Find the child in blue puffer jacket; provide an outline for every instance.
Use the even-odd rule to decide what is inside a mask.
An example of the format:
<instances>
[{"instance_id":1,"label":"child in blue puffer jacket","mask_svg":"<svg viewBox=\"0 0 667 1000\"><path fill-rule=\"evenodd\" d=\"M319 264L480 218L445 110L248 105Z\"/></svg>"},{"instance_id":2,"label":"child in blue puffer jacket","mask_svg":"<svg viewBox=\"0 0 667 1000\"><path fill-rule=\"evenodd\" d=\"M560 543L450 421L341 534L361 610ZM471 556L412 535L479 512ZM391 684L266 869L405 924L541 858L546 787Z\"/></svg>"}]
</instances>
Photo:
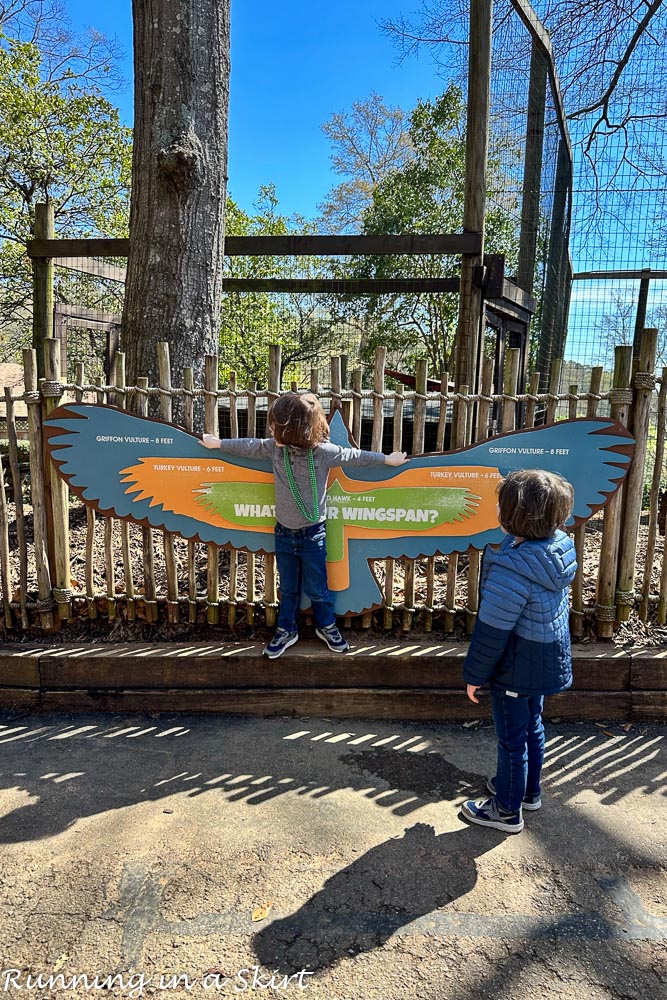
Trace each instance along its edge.
<instances>
[{"instance_id":1,"label":"child in blue puffer jacket","mask_svg":"<svg viewBox=\"0 0 667 1000\"><path fill-rule=\"evenodd\" d=\"M497 550L486 548L482 563L479 612L464 667L468 698L478 704L477 690L488 682L498 745L496 774L486 782L492 798L463 802L462 815L470 822L511 833L520 833L524 826L522 810L538 810L541 806L540 776L544 757L545 738L542 717L544 696L567 689L572 683L568 590L578 568L573 541L561 528L573 510L573 488L563 477L542 470L518 470L510 473L498 488L498 519L506 537Z\"/></svg>"}]
</instances>

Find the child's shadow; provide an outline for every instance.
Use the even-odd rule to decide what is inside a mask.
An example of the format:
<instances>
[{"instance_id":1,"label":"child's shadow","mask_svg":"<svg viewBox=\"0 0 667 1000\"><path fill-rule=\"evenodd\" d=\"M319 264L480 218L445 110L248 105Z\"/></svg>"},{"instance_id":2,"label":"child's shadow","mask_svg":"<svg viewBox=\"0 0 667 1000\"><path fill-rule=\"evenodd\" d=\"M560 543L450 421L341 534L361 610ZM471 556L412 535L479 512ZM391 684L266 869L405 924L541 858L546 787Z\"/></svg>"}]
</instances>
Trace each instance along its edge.
<instances>
[{"instance_id":1,"label":"child's shadow","mask_svg":"<svg viewBox=\"0 0 667 1000\"><path fill-rule=\"evenodd\" d=\"M438 835L430 825L419 823L406 830L405 835L382 843L330 878L318 893L310 899L293 915L274 921L254 936L253 947L261 966L287 976L303 969L313 972L332 966L342 958L380 946L400 928L466 894L474 887L477 877L475 859L498 844L498 838L490 831L465 829Z\"/></svg>"}]
</instances>

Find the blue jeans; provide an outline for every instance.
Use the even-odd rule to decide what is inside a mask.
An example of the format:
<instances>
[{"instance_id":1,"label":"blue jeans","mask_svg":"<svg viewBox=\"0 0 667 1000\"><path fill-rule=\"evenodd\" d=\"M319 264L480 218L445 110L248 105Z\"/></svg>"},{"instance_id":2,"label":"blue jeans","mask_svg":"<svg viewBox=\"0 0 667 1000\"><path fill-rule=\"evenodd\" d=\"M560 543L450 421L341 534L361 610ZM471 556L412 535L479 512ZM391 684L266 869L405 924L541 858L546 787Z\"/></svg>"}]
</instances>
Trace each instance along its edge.
<instances>
[{"instance_id":1,"label":"blue jeans","mask_svg":"<svg viewBox=\"0 0 667 1000\"><path fill-rule=\"evenodd\" d=\"M299 529L292 530L277 523L275 529L275 552L280 581L280 605L277 626L291 633L296 631L302 590L310 600L316 627L325 627L335 622L335 611L328 587L326 561L326 523L322 522Z\"/></svg>"},{"instance_id":2,"label":"blue jeans","mask_svg":"<svg viewBox=\"0 0 667 1000\"><path fill-rule=\"evenodd\" d=\"M503 810L514 813L518 811L524 797L540 796L540 778L544 757L545 740L542 713L544 700L543 696L508 696L504 690L491 688L491 704L498 743L497 766L495 780L497 805Z\"/></svg>"}]
</instances>

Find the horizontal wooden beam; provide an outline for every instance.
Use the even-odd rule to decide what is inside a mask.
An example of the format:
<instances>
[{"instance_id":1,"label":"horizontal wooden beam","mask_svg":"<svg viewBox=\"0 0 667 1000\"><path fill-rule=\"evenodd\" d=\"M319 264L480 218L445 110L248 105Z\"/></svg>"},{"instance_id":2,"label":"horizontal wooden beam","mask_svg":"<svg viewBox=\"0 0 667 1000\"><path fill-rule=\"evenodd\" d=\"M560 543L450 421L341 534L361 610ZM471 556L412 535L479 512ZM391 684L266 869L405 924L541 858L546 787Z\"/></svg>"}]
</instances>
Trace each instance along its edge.
<instances>
[{"instance_id":1,"label":"horizontal wooden beam","mask_svg":"<svg viewBox=\"0 0 667 1000\"><path fill-rule=\"evenodd\" d=\"M667 278L667 270L657 270L646 269L642 270L622 270L590 271L580 272L572 274L572 280L629 280L658 279L663 280Z\"/></svg>"},{"instance_id":2,"label":"horizontal wooden beam","mask_svg":"<svg viewBox=\"0 0 667 1000\"><path fill-rule=\"evenodd\" d=\"M297 235L275 236L228 237L225 242L225 252L230 256L286 255L291 256L309 255L320 256L419 254L451 254L476 253L481 251L481 235L477 233L461 234L409 234L387 235L319 235L305 236Z\"/></svg>"},{"instance_id":3,"label":"horizontal wooden beam","mask_svg":"<svg viewBox=\"0 0 667 1000\"><path fill-rule=\"evenodd\" d=\"M638 720L654 721L661 720L667 721L667 700L664 691L632 691L632 718Z\"/></svg>"},{"instance_id":4,"label":"horizontal wooden beam","mask_svg":"<svg viewBox=\"0 0 667 1000\"><path fill-rule=\"evenodd\" d=\"M468 646L448 643L426 651L423 635L404 642L404 649L371 645L364 651L364 635L352 631L353 641L362 645L344 660L306 640L277 667L261 657L261 644L227 640L215 644L143 643L30 647L10 643L0 651L0 707L54 709L228 711L251 715L333 715L339 718L458 719L488 717L488 707L471 705L461 687L461 670ZM637 654L594 644L573 648L574 688L550 698L548 716L566 719L667 719L663 660L649 652ZM317 655L318 671L311 666Z\"/></svg>"},{"instance_id":5,"label":"horizontal wooden beam","mask_svg":"<svg viewBox=\"0 0 667 1000\"><path fill-rule=\"evenodd\" d=\"M377 294L385 294L431 292L458 292L460 282L458 277L430 279L296 279L290 278L244 279L238 278L224 279L222 283L223 292L280 292L284 293Z\"/></svg>"},{"instance_id":6,"label":"horizontal wooden beam","mask_svg":"<svg viewBox=\"0 0 667 1000\"><path fill-rule=\"evenodd\" d=\"M449 255L472 254L481 252L481 234L476 233L456 234L343 235L229 236L225 242L225 253L229 256L333 256L366 255L443 254ZM129 252L129 239L62 239L58 240L31 240L26 244L29 258L120 257L127 256Z\"/></svg>"},{"instance_id":7,"label":"horizontal wooden beam","mask_svg":"<svg viewBox=\"0 0 667 1000\"><path fill-rule=\"evenodd\" d=\"M56 303L54 309L54 314L56 318L63 317L74 320L80 320L88 322L95 322L106 325L111 324L120 325L121 321L121 313L104 312L93 308L65 303Z\"/></svg>"},{"instance_id":8,"label":"horizontal wooden beam","mask_svg":"<svg viewBox=\"0 0 667 1000\"><path fill-rule=\"evenodd\" d=\"M51 711L98 711L145 712L149 711L233 713L258 717L285 716L335 717L339 719L374 719L439 721L490 718L488 703L474 707L463 691L450 689L386 688L321 688L171 689L139 688L131 689L69 689L0 687L0 708ZM661 691L657 700L654 692L595 691L573 692L569 691L550 697L547 718L580 720L624 720L632 718L655 719L664 718L664 697Z\"/></svg>"},{"instance_id":9,"label":"horizontal wooden beam","mask_svg":"<svg viewBox=\"0 0 667 1000\"><path fill-rule=\"evenodd\" d=\"M129 239L78 239L28 240L26 246L28 255L31 259L38 258L50 258L101 257L127 257L129 252Z\"/></svg>"},{"instance_id":10,"label":"horizontal wooden beam","mask_svg":"<svg viewBox=\"0 0 667 1000\"><path fill-rule=\"evenodd\" d=\"M502 283L502 297L497 299L493 298L486 300L492 305L497 302L501 303L504 301L518 307L531 315L535 313L537 304L535 298L518 286L505 278Z\"/></svg>"}]
</instances>

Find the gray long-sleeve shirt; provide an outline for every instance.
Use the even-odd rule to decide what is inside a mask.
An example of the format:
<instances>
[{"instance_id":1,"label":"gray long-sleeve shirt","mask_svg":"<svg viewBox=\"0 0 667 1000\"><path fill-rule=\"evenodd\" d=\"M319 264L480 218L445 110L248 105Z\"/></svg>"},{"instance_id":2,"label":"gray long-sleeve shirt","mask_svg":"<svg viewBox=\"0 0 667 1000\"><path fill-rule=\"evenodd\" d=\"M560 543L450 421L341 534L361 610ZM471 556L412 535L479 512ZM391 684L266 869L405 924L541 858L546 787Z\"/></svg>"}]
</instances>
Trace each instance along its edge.
<instances>
[{"instance_id":1,"label":"gray long-sleeve shirt","mask_svg":"<svg viewBox=\"0 0 667 1000\"><path fill-rule=\"evenodd\" d=\"M332 468L347 465L360 467L385 464L385 454L343 447L327 442L317 445L313 450L318 502L318 518L315 523L304 518L292 496L284 466L283 447L278 445L273 438L234 438L221 440L220 450L240 457L269 459L272 463L275 483L276 515L278 522L285 527L294 530L326 520L326 499L328 472ZM308 450L289 446L288 452L295 481L307 509L312 509L312 493L308 463Z\"/></svg>"}]
</instances>

